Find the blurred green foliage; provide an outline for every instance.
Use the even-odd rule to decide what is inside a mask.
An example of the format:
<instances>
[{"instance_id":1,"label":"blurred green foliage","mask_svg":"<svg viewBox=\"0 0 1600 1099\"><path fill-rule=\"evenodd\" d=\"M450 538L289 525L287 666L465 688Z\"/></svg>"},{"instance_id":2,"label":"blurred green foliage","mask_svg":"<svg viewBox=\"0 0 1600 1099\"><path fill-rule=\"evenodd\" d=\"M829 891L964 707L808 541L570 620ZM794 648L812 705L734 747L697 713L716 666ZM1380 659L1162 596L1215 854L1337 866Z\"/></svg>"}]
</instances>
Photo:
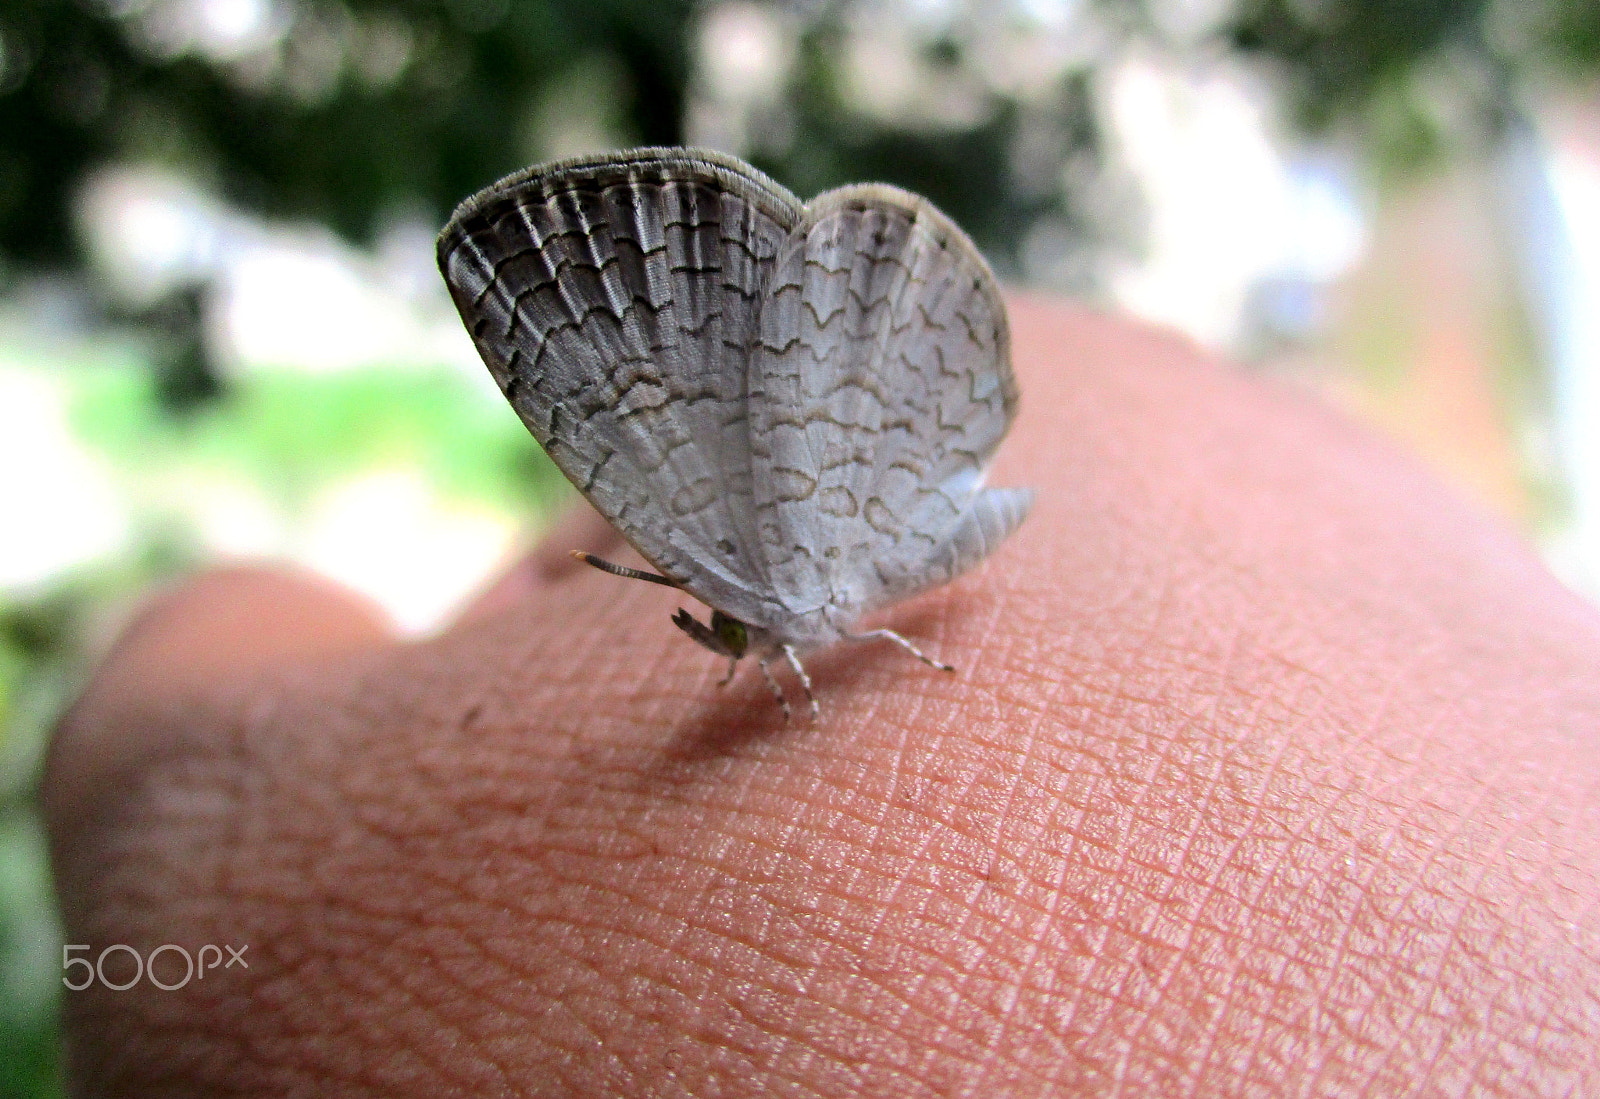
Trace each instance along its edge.
<instances>
[{"instance_id":1,"label":"blurred green foliage","mask_svg":"<svg viewBox=\"0 0 1600 1099\"><path fill-rule=\"evenodd\" d=\"M1041 105L991 91L974 119L936 122L868 116L851 99L843 68L847 5L835 5L806 24L788 102L793 127L781 149L757 148L751 156L757 164L804 198L847 183L869 180L890 182L927 196L967 231L1003 277L1017 278L1022 270L1020 251L1028 229L1042 217L1057 218L1088 247L1105 236L1109 228L1084 208L1097 197L1069 191L1058 185L1065 165L1080 158L1099 164L1105 157L1105 140L1088 90L1089 72L1079 68L1062 75ZM934 72L958 73L970 66L967 43L957 34L934 35L921 46L922 59ZM1033 147L1045 149L1049 164L1018 171L1016 151L1027 123L1047 132L1029 134Z\"/></svg>"},{"instance_id":2,"label":"blurred green foliage","mask_svg":"<svg viewBox=\"0 0 1600 1099\"><path fill-rule=\"evenodd\" d=\"M60 1094L55 1003L59 938L49 900L49 886L43 839L37 817L15 806L0 812L0 940L0 1061L0 1097L40 1097Z\"/></svg>"},{"instance_id":3,"label":"blurred green foliage","mask_svg":"<svg viewBox=\"0 0 1600 1099\"><path fill-rule=\"evenodd\" d=\"M1518 108L1518 87L1559 76L1590 77L1600 66L1600 4L1593 0L1319 0L1242 0L1229 20L1225 38L1233 49L1277 63L1302 122L1313 130L1354 122L1379 167L1404 172L1428 167L1464 143L1474 153L1493 142Z\"/></svg>"},{"instance_id":4,"label":"blurred green foliage","mask_svg":"<svg viewBox=\"0 0 1600 1099\"><path fill-rule=\"evenodd\" d=\"M615 59L626 78L624 110L634 136L647 143L677 141L688 71L686 26L692 10L687 0L399 0L395 2L307 0L296 5L272 68L257 73L207 59L194 49L159 39L147 23L163 5L91 0L10 0L0 12L0 252L14 259L56 264L74 254L69 202L87 170L110 159L165 160L212 177L224 196L263 212L313 218L362 240L391 206L420 203L438 212L530 158L527 109L584 58L597 52Z\"/></svg>"},{"instance_id":5,"label":"blurred green foliage","mask_svg":"<svg viewBox=\"0 0 1600 1099\"><path fill-rule=\"evenodd\" d=\"M469 388L456 370L396 371L377 367L312 377L292 370L261 371L235 387L228 401L212 403L181 419L165 415L150 374L108 371L83 387L73 409L73 422L81 437L118 468L137 469L144 480L179 467L190 467L265 488L285 514L303 512L316 491L365 471L387 468L415 469L446 496L505 507L523 504L548 507L566 496L566 483L543 461L533 440L500 404Z\"/></svg>"},{"instance_id":6,"label":"blurred green foliage","mask_svg":"<svg viewBox=\"0 0 1600 1099\"><path fill-rule=\"evenodd\" d=\"M421 207L441 216L461 197L540 156L536 109L580 73L598 74L622 138L652 145L679 142L690 88L698 5L688 0L304 0L280 6L292 17L268 66L220 61L148 24L162 0L11 0L0 12L0 255L13 262L72 263L71 197L90 168L117 159L167 161L211 178L224 196L260 212L317 219L355 240L368 239L388 210ZM1600 4L1590 0L1240 0L1220 29L1226 46L1278 62L1310 124L1369 118L1374 104L1399 96L1423 100L1441 95L1437 72L1456 69L1444 92L1470 96L1484 69L1522 74L1562 68L1591 74L1600 60ZM787 149L766 162L802 194L848 179L880 178L924 189L1003 252L1031 212L1007 169L1015 106L997 98L992 111L964 128L933 130L863 118L840 93L835 64L845 18L859 3L774 4L800 14L805 30L804 58L788 94L798 125ZM1095 144L1095 124L1080 82L1093 61L1063 87L1055 112L1065 150ZM1125 35L1160 34L1166 20L1156 0L1098 0L1105 24ZM944 32L927 43L934 60L955 70L963 66L963 34ZM966 23L1011 17L998 4L973 7Z\"/></svg>"}]
</instances>

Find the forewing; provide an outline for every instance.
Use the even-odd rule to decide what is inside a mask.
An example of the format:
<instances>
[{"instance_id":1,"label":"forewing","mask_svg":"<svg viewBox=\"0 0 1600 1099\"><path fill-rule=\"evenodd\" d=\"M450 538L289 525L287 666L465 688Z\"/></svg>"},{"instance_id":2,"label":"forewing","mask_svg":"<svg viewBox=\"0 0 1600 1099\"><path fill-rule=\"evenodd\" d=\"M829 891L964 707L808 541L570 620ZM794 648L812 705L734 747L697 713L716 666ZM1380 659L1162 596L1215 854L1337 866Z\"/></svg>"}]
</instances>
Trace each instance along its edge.
<instances>
[{"instance_id":1,"label":"forewing","mask_svg":"<svg viewBox=\"0 0 1600 1099\"><path fill-rule=\"evenodd\" d=\"M865 185L842 188L815 199L780 256L761 310L761 338L751 367L752 443L760 533L771 585L792 612L803 613L828 605L855 614L940 582L976 561L1021 521L1030 499L1025 493L1002 497L981 489L983 470L1014 418L1017 401L1005 314L992 273L965 235L925 200L892 187Z\"/></svg>"},{"instance_id":2,"label":"forewing","mask_svg":"<svg viewBox=\"0 0 1600 1099\"><path fill-rule=\"evenodd\" d=\"M673 150L636 150L616 157L565 162L512 176L463 203L439 237L439 264L462 317L495 380L530 431L572 483L658 570L709 605L748 622L770 618L753 518L747 415L748 360L757 332L760 294L787 234L803 212L799 200L751 168L717 155Z\"/></svg>"}]
</instances>

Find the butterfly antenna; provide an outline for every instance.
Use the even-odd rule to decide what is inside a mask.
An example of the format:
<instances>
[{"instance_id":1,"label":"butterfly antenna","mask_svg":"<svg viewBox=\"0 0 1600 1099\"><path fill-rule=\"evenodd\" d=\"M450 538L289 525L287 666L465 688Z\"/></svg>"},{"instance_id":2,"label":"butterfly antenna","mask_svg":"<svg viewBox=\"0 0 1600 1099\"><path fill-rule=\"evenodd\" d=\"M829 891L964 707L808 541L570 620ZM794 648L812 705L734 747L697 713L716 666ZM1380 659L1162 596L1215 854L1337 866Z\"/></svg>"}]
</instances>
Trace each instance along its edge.
<instances>
[{"instance_id":1,"label":"butterfly antenna","mask_svg":"<svg viewBox=\"0 0 1600 1099\"><path fill-rule=\"evenodd\" d=\"M677 589L680 585L664 576L612 563L592 554L581 551L571 551L573 557L601 571L620 577L646 581Z\"/></svg>"}]
</instances>

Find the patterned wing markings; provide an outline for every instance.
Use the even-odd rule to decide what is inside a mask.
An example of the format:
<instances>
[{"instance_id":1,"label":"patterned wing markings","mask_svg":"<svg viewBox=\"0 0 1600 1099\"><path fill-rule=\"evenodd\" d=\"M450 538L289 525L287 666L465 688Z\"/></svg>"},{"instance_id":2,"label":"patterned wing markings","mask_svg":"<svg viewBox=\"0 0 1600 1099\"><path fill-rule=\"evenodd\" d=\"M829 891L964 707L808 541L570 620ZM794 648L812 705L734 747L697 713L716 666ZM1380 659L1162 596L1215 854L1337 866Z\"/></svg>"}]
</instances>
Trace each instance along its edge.
<instances>
[{"instance_id":1,"label":"patterned wing markings","mask_svg":"<svg viewBox=\"0 0 1600 1099\"><path fill-rule=\"evenodd\" d=\"M888 186L844 187L813 200L780 256L760 310L760 340L751 365L751 435L758 532L772 589L792 614L808 617L819 635L847 627L861 613L943 582L979 561L1021 522L1031 502L1030 492L982 489L983 471L1014 417L1017 403L1004 309L986 265L961 232L924 200Z\"/></svg>"},{"instance_id":2,"label":"patterned wing markings","mask_svg":"<svg viewBox=\"0 0 1600 1099\"><path fill-rule=\"evenodd\" d=\"M655 567L707 604L754 625L783 620L763 572L752 508L746 378L763 289L788 231L802 216L798 200L754 170L713 154L647 149L620 159L586 159L512 176L462 204L439 238L439 261L458 309L502 391L558 467Z\"/></svg>"}]
</instances>

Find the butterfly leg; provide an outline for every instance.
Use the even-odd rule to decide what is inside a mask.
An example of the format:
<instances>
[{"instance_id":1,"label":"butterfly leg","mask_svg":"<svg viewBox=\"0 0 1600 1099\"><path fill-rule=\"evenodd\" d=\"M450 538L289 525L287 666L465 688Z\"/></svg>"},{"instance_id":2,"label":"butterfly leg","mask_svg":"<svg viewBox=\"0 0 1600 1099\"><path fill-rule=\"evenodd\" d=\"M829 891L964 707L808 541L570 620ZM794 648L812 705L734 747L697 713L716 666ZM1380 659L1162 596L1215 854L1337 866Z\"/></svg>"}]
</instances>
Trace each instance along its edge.
<instances>
[{"instance_id":1,"label":"butterfly leg","mask_svg":"<svg viewBox=\"0 0 1600 1099\"><path fill-rule=\"evenodd\" d=\"M716 684L720 687L724 687L731 682L736 673L738 665L738 657L730 658L730 664L727 674Z\"/></svg>"},{"instance_id":2,"label":"butterfly leg","mask_svg":"<svg viewBox=\"0 0 1600 1099\"><path fill-rule=\"evenodd\" d=\"M782 709L784 721L788 722L791 715L790 707L780 687L772 675L768 667L768 663L774 654L770 654L758 660L758 665L767 684Z\"/></svg>"},{"instance_id":3,"label":"butterfly leg","mask_svg":"<svg viewBox=\"0 0 1600 1099\"><path fill-rule=\"evenodd\" d=\"M820 722L820 710L812 690L812 685L808 675L801 664L795 651L792 646L784 645L782 651L787 661L800 680L810 706L811 716L813 724Z\"/></svg>"},{"instance_id":4,"label":"butterfly leg","mask_svg":"<svg viewBox=\"0 0 1600 1099\"><path fill-rule=\"evenodd\" d=\"M855 641L862 641L880 638L891 640L905 649L920 661L932 667L949 672L956 671L953 666L934 660L923 653L908 639L889 629L877 629L860 634L846 635L846 640Z\"/></svg>"}]
</instances>

